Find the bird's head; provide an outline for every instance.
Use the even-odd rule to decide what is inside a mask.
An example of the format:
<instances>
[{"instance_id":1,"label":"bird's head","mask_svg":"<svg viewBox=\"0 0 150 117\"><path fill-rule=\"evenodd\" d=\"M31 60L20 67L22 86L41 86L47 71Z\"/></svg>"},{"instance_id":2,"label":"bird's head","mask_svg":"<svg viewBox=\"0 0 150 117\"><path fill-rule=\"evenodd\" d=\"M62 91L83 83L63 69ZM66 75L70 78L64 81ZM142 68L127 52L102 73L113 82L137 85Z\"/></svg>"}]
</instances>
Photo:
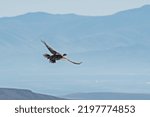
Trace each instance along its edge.
<instances>
[{"instance_id":1,"label":"bird's head","mask_svg":"<svg viewBox=\"0 0 150 117\"><path fill-rule=\"evenodd\" d=\"M63 56L67 56L67 54L63 54Z\"/></svg>"}]
</instances>

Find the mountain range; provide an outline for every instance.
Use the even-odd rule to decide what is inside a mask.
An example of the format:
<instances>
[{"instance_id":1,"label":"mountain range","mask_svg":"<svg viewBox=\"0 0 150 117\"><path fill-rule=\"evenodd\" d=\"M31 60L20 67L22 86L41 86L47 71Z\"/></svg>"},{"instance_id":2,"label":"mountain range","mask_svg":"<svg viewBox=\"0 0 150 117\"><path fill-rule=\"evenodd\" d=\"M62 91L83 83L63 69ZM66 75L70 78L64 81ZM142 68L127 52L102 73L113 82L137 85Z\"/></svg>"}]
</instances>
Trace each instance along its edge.
<instances>
[{"instance_id":1,"label":"mountain range","mask_svg":"<svg viewBox=\"0 0 150 117\"><path fill-rule=\"evenodd\" d=\"M107 92L100 92L84 93L80 93L70 94L63 96L57 97L49 95L41 94L30 91L32 90L23 89L7 88L0 88L0 100L64 100L68 99L75 100L150 100L150 94L144 94L136 93L138 94L134 93L133 94L129 93L123 93Z\"/></svg>"}]
</instances>

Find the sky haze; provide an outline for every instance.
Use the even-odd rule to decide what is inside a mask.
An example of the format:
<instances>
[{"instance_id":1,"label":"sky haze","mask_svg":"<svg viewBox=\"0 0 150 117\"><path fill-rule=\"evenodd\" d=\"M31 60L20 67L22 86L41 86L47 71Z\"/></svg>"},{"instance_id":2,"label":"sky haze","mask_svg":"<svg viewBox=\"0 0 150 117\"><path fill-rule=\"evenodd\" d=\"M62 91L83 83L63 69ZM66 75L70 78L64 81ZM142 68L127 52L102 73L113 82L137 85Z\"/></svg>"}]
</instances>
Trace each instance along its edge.
<instances>
[{"instance_id":1,"label":"sky haze","mask_svg":"<svg viewBox=\"0 0 150 117\"><path fill-rule=\"evenodd\" d=\"M50 13L55 14L65 14L72 13L81 15L96 16L108 15L116 13L116 12L134 8L149 4L150 4L150 0L43 0L45 1L41 0L0 0L0 17L9 16L14 16L27 13L30 12L34 12L41 11Z\"/></svg>"}]
</instances>

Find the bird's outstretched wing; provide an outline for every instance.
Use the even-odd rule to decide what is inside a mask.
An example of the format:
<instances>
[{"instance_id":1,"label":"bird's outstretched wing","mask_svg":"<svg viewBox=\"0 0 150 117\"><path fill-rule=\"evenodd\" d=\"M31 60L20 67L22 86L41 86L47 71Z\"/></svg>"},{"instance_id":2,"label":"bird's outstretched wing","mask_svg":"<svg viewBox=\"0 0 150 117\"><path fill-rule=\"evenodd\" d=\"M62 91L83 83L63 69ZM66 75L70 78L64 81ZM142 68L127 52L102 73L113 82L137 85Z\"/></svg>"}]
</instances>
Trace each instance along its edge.
<instances>
[{"instance_id":1,"label":"bird's outstretched wing","mask_svg":"<svg viewBox=\"0 0 150 117\"><path fill-rule=\"evenodd\" d=\"M47 48L52 54L60 54L45 43L47 42L41 40L41 41Z\"/></svg>"},{"instance_id":2,"label":"bird's outstretched wing","mask_svg":"<svg viewBox=\"0 0 150 117\"><path fill-rule=\"evenodd\" d=\"M80 65L82 62L76 62L72 61L69 59L65 57L63 58L70 62L74 64Z\"/></svg>"}]
</instances>

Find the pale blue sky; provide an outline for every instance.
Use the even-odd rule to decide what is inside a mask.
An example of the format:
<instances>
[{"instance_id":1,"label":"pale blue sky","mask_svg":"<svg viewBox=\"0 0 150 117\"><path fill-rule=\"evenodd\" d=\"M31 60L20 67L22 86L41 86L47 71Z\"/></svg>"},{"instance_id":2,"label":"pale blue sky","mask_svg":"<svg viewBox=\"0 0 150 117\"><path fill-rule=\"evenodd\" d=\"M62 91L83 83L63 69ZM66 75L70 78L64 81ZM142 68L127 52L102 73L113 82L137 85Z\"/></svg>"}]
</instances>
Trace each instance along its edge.
<instances>
[{"instance_id":1,"label":"pale blue sky","mask_svg":"<svg viewBox=\"0 0 150 117\"><path fill-rule=\"evenodd\" d=\"M45 12L57 14L73 13L83 15L106 15L113 14L113 13L127 9L129 9L139 7L148 4L150 4L150 0L0 0L0 17L5 16L12 16L22 14L29 12L43 11Z\"/></svg>"}]
</instances>

